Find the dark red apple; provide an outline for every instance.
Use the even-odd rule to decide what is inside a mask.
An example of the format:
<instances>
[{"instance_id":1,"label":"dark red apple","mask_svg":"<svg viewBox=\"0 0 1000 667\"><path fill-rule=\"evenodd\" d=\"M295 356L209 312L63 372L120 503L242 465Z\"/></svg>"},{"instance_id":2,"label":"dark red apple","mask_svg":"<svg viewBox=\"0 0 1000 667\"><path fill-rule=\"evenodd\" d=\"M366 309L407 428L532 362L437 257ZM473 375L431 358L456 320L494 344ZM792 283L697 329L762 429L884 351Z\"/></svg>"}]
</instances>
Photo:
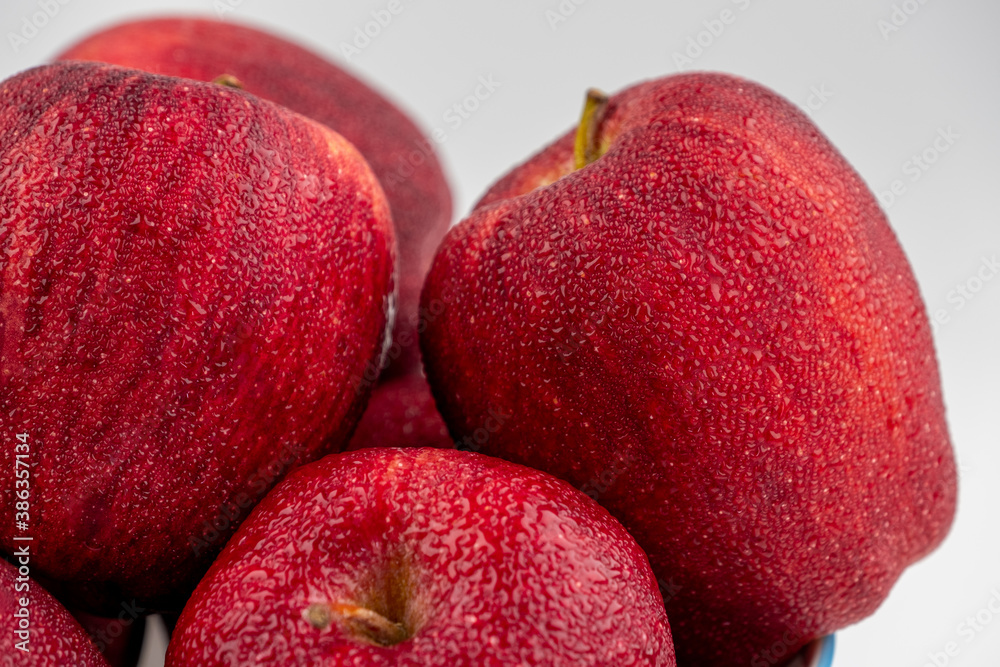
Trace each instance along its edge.
<instances>
[{"instance_id":1,"label":"dark red apple","mask_svg":"<svg viewBox=\"0 0 1000 667\"><path fill-rule=\"evenodd\" d=\"M117 600L128 600L152 611L182 601L250 508L292 467L344 447L367 398L350 381L383 354L393 289L393 231L382 189L359 153L344 139L319 123L236 89L99 64L62 63L27 71L0 84L0 442L20 444L0 447L0 465L12 472L18 460L30 467L30 499L15 498L13 474L0 480L0 544L9 554L14 547L15 501L30 504L25 530L36 538L33 568L65 586L57 594L68 603L98 613L117 613Z\"/></svg>"},{"instance_id":2,"label":"dark red apple","mask_svg":"<svg viewBox=\"0 0 1000 667\"><path fill-rule=\"evenodd\" d=\"M15 556L16 567L0 558L0 633L3 643L0 665L7 667L107 667L109 666L81 626L61 604L39 584L31 579L32 541L19 542L18 548L27 547L27 556Z\"/></svg>"},{"instance_id":3,"label":"dark red apple","mask_svg":"<svg viewBox=\"0 0 1000 667\"><path fill-rule=\"evenodd\" d=\"M167 653L167 667L230 665L372 665L425 667L675 665L668 621L647 558L626 531L604 509L563 482L540 472L474 453L431 449L369 449L331 456L297 470L268 495L225 548L183 611Z\"/></svg>"},{"instance_id":4,"label":"dark red apple","mask_svg":"<svg viewBox=\"0 0 1000 667\"><path fill-rule=\"evenodd\" d=\"M655 573L672 575L681 589L667 605L681 665L748 666L780 643L783 661L808 641L872 614L903 569L942 542L955 511L956 477L931 335L916 281L885 216L865 183L803 113L761 85L726 75L694 73L641 83L609 99L592 93L581 125L500 180L444 242L425 285L424 301L449 303L421 339L430 384L450 430L461 441L494 409L513 416L483 444L482 451L550 472L594 496L625 525L649 554Z\"/></svg>"},{"instance_id":5,"label":"dark red apple","mask_svg":"<svg viewBox=\"0 0 1000 667\"><path fill-rule=\"evenodd\" d=\"M363 82L319 56L291 42L265 32L227 22L190 18L161 18L126 22L98 33L67 49L58 59L93 60L209 82L225 74L235 78L245 90L326 124L351 142L367 160L386 192L396 229L400 262L399 307L389 359L391 375L416 370L419 364L416 328L419 292L434 253L451 220L451 194L432 145L410 119L391 102ZM370 384L380 370L375 366L357 381Z\"/></svg>"},{"instance_id":6,"label":"dark red apple","mask_svg":"<svg viewBox=\"0 0 1000 667\"><path fill-rule=\"evenodd\" d=\"M96 616L87 612L70 610L71 614L82 627L103 657L111 667L137 667L141 654L146 626L145 610L137 606L124 602L117 615L113 617Z\"/></svg>"},{"instance_id":7,"label":"dark red apple","mask_svg":"<svg viewBox=\"0 0 1000 667\"><path fill-rule=\"evenodd\" d=\"M425 377L420 372L400 377L388 379L374 389L365 412L346 449L350 451L375 447L415 447L454 448L455 445L435 404Z\"/></svg>"}]
</instances>

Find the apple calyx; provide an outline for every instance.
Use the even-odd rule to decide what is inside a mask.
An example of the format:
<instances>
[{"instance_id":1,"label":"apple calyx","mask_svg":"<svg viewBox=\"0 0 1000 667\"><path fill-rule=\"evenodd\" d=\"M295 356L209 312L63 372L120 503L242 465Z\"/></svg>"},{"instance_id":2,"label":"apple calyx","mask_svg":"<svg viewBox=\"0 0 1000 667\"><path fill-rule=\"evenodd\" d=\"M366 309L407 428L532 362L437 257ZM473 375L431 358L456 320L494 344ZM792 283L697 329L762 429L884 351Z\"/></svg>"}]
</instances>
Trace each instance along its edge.
<instances>
[{"instance_id":1,"label":"apple calyx","mask_svg":"<svg viewBox=\"0 0 1000 667\"><path fill-rule=\"evenodd\" d=\"M574 145L574 157L575 169L581 169L601 157L606 149L600 145L598 131L603 120L609 101L608 95L597 89L592 88L587 91L586 98Z\"/></svg>"},{"instance_id":2,"label":"apple calyx","mask_svg":"<svg viewBox=\"0 0 1000 667\"><path fill-rule=\"evenodd\" d=\"M352 636L362 641L384 647L397 644L410 638L413 634L401 623L392 621L374 610L350 603L337 602L333 603L314 603L305 610L303 617L317 630L325 630L336 618Z\"/></svg>"},{"instance_id":3,"label":"apple calyx","mask_svg":"<svg viewBox=\"0 0 1000 667\"><path fill-rule=\"evenodd\" d=\"M223 74L212 80L212 83L223 86L242 90L244 87L243 83L236 77L230 74Z\"/></svg>"}]
</instances>

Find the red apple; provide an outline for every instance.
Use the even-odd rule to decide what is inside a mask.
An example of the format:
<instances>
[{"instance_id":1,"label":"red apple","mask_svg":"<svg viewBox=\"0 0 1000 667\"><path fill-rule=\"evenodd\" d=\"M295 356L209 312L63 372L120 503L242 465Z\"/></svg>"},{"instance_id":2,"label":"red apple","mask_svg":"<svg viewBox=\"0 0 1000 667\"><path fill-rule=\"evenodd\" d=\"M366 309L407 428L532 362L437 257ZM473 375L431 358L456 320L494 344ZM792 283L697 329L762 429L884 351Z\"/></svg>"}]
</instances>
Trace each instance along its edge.
<instances>
[{"instance_id":1,"label":"red apple","mask_svg":"<svg viewBox=\"0 0 1000 667\"><path fill-rule=\"evenodd\" d=\"M872 614L904 568L942 542L955 511L956 475L930 330L914 275L875 198L852 168L802 112L760 85L726 75L694 73L641 83L609 99L591 94L582 124L500 180L442 244L423 292L425 303L448 303L421 339L430 384L450 430L458 441L472 433L493 409L513 416L482 445L482 451L550 472L599 499L648 552L655 572L674 576L681 590L667 606L681 664L701 667L755 664L780 644L782 661L810 640Z\"/></svg>"},{"instance_id":2,"label":"red apple","mask_svg":"<svg viewBox=\"0 0 1000 667\"><path fill-rule=\"evenodd\" d=\"M604 509L563 482L534 470L469 452L428 449L367 449L328 457L292 473L258 507L225 548L183 611L167 653L167 667L230 665L383 665L420 667L675 665L668 622L647 558L624 529Z\"/></svg>"},{"instance_id":3,"label":"red apple","mask_svg":"<svg viewBox=\"0 0 1000 667\"><path fill-rule=\"evenodd\" d=\"M399 309L390 356L392 375L416 370L419 366L416 327L419 292L434 253L451 220L451 194L432 145L410 119L391 102L363 82L314 53L272 34L227 22L190 18L160 18L127 22L99 32L66 50L58 58L102 61L161 74L210 81L227 74L249 92L282 105L329 126L358 148L385 189L396 228L400 263ZM358 381L369 385L378 374L378 367L371 367Z\"/></svg>"},{"instance_id":4,"label":"red apple","mask_svg":"<svg viewBox=\"0 0 1000 667\"><path fill-rule=\"evenodd\" d=\"M392 298L393 232L382 189L359 153L331 129L274 104L228 87L91 63L62 63L27 71L0 84L0 405L4 405L0 433L1 448L0 465L13 472L16 460L31 466L30 499L16 499L12 474L0 480L0 545L9 553L14 547L15 501L31 505L23 530L36 537L33 568L64 585L59 597L95 613L116 613L117 600L131 600L150 610L173 607L189 592L247 511L291 467L344 447L368 396L355 391L350 379L382 355Z\"/></svg>"},{"instance_id":5,"label":"red apple","mask_svg":"<svg viewBox=\"0 0 1000 667\"><path fill-rule=\"evenodd\" d=\"M29 555L15 557L18 567L0 559L0 633L4 642L0 666L9 667L109 667L106 662L81 626L59 602L40 585L31 579L32 541L23 541L18 544L18 554L25 546Z\"/></svg>"},{"instance_id":6,"label":"red apple","mask_svg":"<svg viewBox=\"0 0 1000 667\"><path fill-rule=\"evenodd\" d=\"M141 654L146 626L146 619L143 608L124 602L116 616L110 617L97 616L84 611L70 610L71 614L83 628L100 653L111 667L137 667Z\"/></svg>"},{"instance_id":7,"label":"red apple","mask_svg":"<svg viewBox=\"0 0 1000 667\"><path fill-rule=\"evenodd\" d=\"M428 447L449 449L455 446L436 407L425 377L417 372L401 377L388 379L374 389L365 412L346 449L350 451L374 447Z\"/></svg>"}]
</instances>

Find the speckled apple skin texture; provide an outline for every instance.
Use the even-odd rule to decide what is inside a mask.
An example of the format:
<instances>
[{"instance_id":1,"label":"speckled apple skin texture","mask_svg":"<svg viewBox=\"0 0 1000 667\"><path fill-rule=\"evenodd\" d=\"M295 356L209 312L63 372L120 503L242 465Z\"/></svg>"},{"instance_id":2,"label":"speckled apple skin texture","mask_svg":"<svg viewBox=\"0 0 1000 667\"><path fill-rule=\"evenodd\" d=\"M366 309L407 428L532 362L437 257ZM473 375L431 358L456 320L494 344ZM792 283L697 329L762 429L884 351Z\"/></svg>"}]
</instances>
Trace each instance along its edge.
<instances>
[{"instance_id":1,"label":"speckled apple skin texture","mask_svg":"<svg viewBox=\"0 0 1000 667\"><path fill-rule=\"evenodd\" d=\"M681 589L667 605L681 666L747 666L780 641L790 655L806 641L861 619L875 611L904 567L930 552L946 535L955 512L956 474L928 320L911 270L875 198L852 168L802 112L760 85L726 75L695 73L641 83L613 97L599 132L609 150L589 166L574 172L572 131L500 180L443 243L422 294L425 304L448 304L421 338L429 380L443 415L457 440L481 426L491 407L513 416L483 444L481 451L550 472L595 496L629 529L650 556L655 573L673 576Z\"/></svg>"},{"instance_id":2,"label":"speckled apple skin texture","mask_svg":"<svg viewBox=\"0 0 1000 667\"><path fill-rule=\"evenodd\" d=\"M10 444L18 433L28 433L32 463L30 527L35 571L64 583L86 609L119 597L147 608L176 604L193 586L247 511L291 466L343 448L367 397L349 381L382 354L393 285L393 231L384 195L361 156L343 139L318 123L235 89L95 64L65 63L30 70L0 84L0 439ZM14 475L0 481L0 545L10 554L15 523ZM14 470L13 446L0 448L0 466ZM234 519L221 508L243 502ZM212 523L223 525L213 539Z\"/></svg>"},{"instance_id":3,"label":"speckled apple skin texture","mask_svg":"<svg viewBox=\"0 0 1000 667\"><path fill-rule=\"evenodd\" d=\"M451 449L455 445L437 408L425 377L420 372L390 379L375 387L365 411L345 450L350 451L374 447L429 447Z\"/></svg>"},{"instance_id":4,"label":"speckled apple skin texture","mask_svg":"<svg viewBox=\"0 0 1000 667\"><path fill-rule=\"evenodd\" d=\"M168 667L245 664L282 665L457 667L675 665L667 617L646 556L619 523L589 498L547 474L467 451L425 449L370 449L330 456L294 472L261 503L219 557L184 609L166 657ZM320 631L302 617L312 604L342 602L372 605L374 583L390 572L406 572L405 616L414 636L386 648L354 639L337 621Z\"/></svg>"},{"instance_id":5,"label":"speckled apple skin texture","mask_svg":"<svg viewBox=\"0 0 1000 667\"><path fill-rule=\"evenodd\" d=\"M39 584L32 580L25 582L14 565L0 559L0 634L3 638L3 648L0 652L0 667L109 667L106 662L81 626L61 604ZM15 648L15 643L23 640L14 633L20 629L19 620L13 615L22 608L19 601L22 597L28 599L29 629L28 653ZM15 588L27 583L27 591Z\"/></svg>"},{"instance_id":6,"label":"speckled apple skin texture","mask_svg":"<svg viewBox=\"0 0 1000 667\"><path fill-rule=\"evenodd\" d=\"M247 91L275 102L329 126L353 144L361 152L384 187L392 212L399 248L400 298L393 338L400 346L392 348L386 376L417 370L419 359L416 326L420 290L436 249L451 223L452 203L450 190L434 151L434 146L402 111L371 87L314 53L274 35L230 22L188 18L155 18L124 23L92 35L59 55L59 59L93 60L209 82L226 73L237 77Z\"/></svg>"}]
</instances>

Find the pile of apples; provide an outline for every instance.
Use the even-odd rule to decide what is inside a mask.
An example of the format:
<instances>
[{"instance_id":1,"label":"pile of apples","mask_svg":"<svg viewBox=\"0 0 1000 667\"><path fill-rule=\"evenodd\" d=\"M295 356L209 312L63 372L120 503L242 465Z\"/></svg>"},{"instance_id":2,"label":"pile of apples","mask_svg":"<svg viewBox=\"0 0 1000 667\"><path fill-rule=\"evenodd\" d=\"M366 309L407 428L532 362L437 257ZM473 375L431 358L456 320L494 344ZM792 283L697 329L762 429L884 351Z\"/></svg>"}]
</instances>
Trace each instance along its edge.
<instances>
[{"instance_id":1,"label":"pile of apples","mask_svg":"<svg viewBox=\"0 0 1000 667\"><path fill-rule=\"evenodd\" d=\"M465 220L449 231L451 195L430 143L400 110L359 80L286 39L230 23L178 18L131 22L89 37L56 60L0 83L0 545L11 565L0 562L4 665L129 665L136 653L120 647L145 613L176 614L166 665L645 665L695 667L786 665L810 642L873 613L904 569L943 541L955 512L956 476L930 330L916 281L883 212L861 178L801 111L761 85L723 74L692 73L640 83L610 97L590 90L579 125L495 182ZM91 628L109 619L103 655L74 616ZM123 624L122 608L141 612Z\"/></svg>"}]
</instances>

